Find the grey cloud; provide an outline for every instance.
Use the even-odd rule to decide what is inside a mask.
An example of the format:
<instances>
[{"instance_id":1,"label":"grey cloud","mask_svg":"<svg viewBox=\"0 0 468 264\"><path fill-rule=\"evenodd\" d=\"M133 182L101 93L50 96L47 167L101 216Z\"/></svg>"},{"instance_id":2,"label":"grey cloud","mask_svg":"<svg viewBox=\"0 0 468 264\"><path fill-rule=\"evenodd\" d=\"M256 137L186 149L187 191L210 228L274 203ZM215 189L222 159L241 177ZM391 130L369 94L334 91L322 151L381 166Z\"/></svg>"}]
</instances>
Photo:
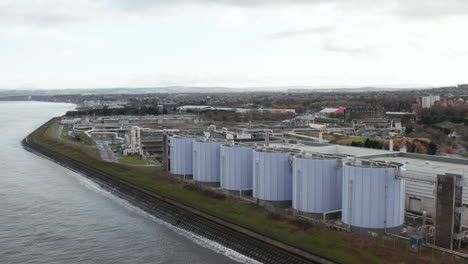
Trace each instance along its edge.
<instances>
[{"instance_id":1,"label":"grey cloud","mask_svg":"<svg viewBox=\"0 0 468 264\"><path fill-rule=\"evenodd\" d=\"M71 2L67 2L56 0L34 1L20 0L12 1L5 0L5 2L0 2L0 26L24 25L43 26L56 26L94 19L96 18L99 11L102 11L102 5L101 7L97 4L79 0Z\"/></svg>"},{"instance_id":2,"label":"grey cloud","mask_svg":"<svg viewBox=\"0 0 468 264\"><path fill-rule=\"evenodd\" d=\"M373 47L368 47L370 46L364 47L347 47L338 45L334 42L328 41L322 46L322 50L329 52L339 53L343 53L353 55L368 55L372 53L374 49Z\"/></svg>"},{"instance_id":3,"label":"grey cloud","mask_svg":"<svg viewBox=\"0 0 468 264\"><path fill-rule=\"evenodd\" d=\"M447 17L452 16L468 15L468 0L397 0L393 1L381 0L357 0L353 1L345 0L219 0L92 0L76 0L72 1L54 0L31 1L27 0L0 0L0 26L9 25L25 24L39 26L53 26L100 19L107 16L124 15L128 13L146 15L155 15L159 12L163 13L166 8L177 8L184 5L209 6L222 6L244 8L280 8L284 6L311 6L325 4L332 4L339 10L368 10L372 12L377 11L406 19L412 19L416 20ZM288 32L279 32L275 35L279 38L322 32L315 32L307 30L292 30Z\"/></svg>"},{"instance_id":4,"label":"grey cloud","mask_svg":"<svg viewBox=\"0 0 468 264\"><path fill-rule=\"evenodd\" d=\"M393 10L393 12L405 18L410 19L420 19L439 18L451 16L468 16L468 1L464 0L445 0L441 1L437 0L415 0L407 1L401 0L397 6Z\"/></svg>"},{"instance_id":5,"label":"grey cloud","mask_svg":"<svg viewBox=\"0 0 468 264\"><path fill-rule=\"evenodd\" d=\"M335 31L335 27L329 26L322 26L324 27L319 27L306 29L296 30L283 31L274 33L268 36L269 38L274 39L279 39L295 37L307 35L331 33L331 32Z\"/></svg>"},{"instance_id":6,"label":"grey cloud","mask_svg":"<svg viewBox=\"0 0 468 264\"><path fill-rule=\"evenodd\" d=\"M285 5L311 5L321 3L327 3L331 2L342 1L343 0L293 0L295 1L287 0L119 0L115 1L115 0L109 3L117 3L124 7L135 8L161 7L163 6L185 4L199 4L222 5L244 7L260 7L264 6Z\"/></svg>"},{"instance_id":7,"label":"grey cloud","mask_svg":"<svg viewBox=\"0 0 468 264\"><path fill-rule=\"evenodd\" d=\"M380 12L409 20L422 20L436 18L440 18L463 15L468 16L468 1L464 0L395 0L391 1L385 0L358 0L354 1L338 0L334 3L339 3L338 8L347 11L355 9L359 9L363 10L366 9L370 12Z\"/></svg>"},{"instance_id":8,"label":"grey cloud","mask_svg":"<svg viewBox=\"0 0 468 264\"><path fill-rule=\"evenodd\" d=\"M392 1L384 0L356 0L352 1L346 0L116 0L108 2L113 5L116 4L125 10L152 10L168 6L174 6L186 4L228 6L250 8L261 8L271 6L297 6L301 5L306 6L311 6L319 4L335 4L337 8L341 8L345 10L359 9L380 10L402 17L410 19L421 19L435 17L441 17L457 15L468 15L468 1L464 0L396 0Z\"/></svg>"}]
</instances>

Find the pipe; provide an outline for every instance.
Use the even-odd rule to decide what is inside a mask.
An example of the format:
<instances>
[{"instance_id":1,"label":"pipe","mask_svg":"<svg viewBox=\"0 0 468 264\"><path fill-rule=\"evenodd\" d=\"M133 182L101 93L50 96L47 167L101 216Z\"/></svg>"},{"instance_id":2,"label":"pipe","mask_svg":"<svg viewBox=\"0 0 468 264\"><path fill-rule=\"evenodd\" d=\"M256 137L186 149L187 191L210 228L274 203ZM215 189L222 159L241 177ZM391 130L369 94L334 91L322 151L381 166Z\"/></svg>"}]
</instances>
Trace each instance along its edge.
<instances>
[{"instance_id":1,"label":"pipe","mask_svg":"<svg viewBox=\"0 0 468 264\"><path fill-rule=\"evenodd\" d=\"M352 197L353 187L353 180L351 179L349 180L348 195L348 229L351 230L352 212L352 201L353 195Z\"/></svg>"},{"instance_id":2,"label":"pipe","mask_svg":"<svg viewBox=\"0 0 468 264\"><path fill-rule=\"evenodd\" d=\"M385 185L384 208L384 229L385 235L387 232L387 210L388 192L388 168L386 168L385 171Z\"/></svg>"},{"instance_id":3,"label":"pipe","mask_svg":"<svg viewBox=\"0 0 468 264\"><path fill-rule=\"evenodd\" d=\"M264 129L265 137L265 142L266 140L265 145L268 146L269 146L270 136L270 131L273 135L273 130L271 129Z\"/></svg>"},{"instance_id":4,"label":"pipe","mask_svg":"<svg viewBox=\"0 0 468 264\"><path fill-rule=\"evenodd\" d=\"M328 211L323 213L323 220L326 220L326 217L328 214L340 212L343 210L341 209L337 209L339 210Z\"/></svg>"}]
</instances>

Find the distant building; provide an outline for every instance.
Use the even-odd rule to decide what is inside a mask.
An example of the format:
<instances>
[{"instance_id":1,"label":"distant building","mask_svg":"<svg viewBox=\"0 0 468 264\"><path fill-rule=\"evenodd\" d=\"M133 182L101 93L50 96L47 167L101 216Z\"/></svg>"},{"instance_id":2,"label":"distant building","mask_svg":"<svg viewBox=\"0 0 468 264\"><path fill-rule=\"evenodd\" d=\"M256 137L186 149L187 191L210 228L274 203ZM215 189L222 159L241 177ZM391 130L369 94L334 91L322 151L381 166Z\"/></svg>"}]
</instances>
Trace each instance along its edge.
<instances>
[{"instance_id":1,"label":"distant building","mask_svg":"<svg viewBox=\"0 0 468 264\"><path fill-rule=\"evenodd\" d=\"M326 128L326 125L321 124L317 124L313 123L315 124L309 124L309 127L312 129L321 129Z\"/></svg>"},{"instance_id":2,"label":"distant building","mask_svg":"<svg viewBox=\"0 0 468 264\"><path fill-rule=\"evenodd\" d=\"M417 117L415 113L403 112L386 112L385 114L385 118L388 119L399 119L403 122L401 123L413 123L416 121Z\"/></svg>"},{"instance_id":3,"label":"distant building","mask_svg":"<svg viewBox=\"0 0 468 264\"><path fill-rule=\"evenodd\" d=\"M295 109L258 109L259 111L263 111L263 112L267 111L273 113L294 113L294 114L296 113Z\"/></svg>"},{"instance_id":4,"label":"distant building","mask_svg":"<svg viewBox=\"0 0 468 264\"><path fill-rule=\"evenodd\" d=\"M203 106L187 105L185 106L181 106L177 108L177 110L182 111L202 111L206 110L221 111L233 111L239 113L246 113L250 111L268 112L275 113L290 113L294 114L296 113L295 109L266 109L262 108L258 109L238 108L215 107L209 106Z\"/></svg>"},{"instance_id":5,"label":"distant building","mask_svg":"<svg viewBox=\"0 0 468 264\"><path fill-rule=\"evenodd\" d=\"M208 110L212 108L211 106L203 105L184 105L186 106L181 106L177 108L177 110L182 111L197 111Z\"/></svg>"},{"instance_id":6,"label":"distant building","mask_svg":"<svg viewBox=\"0 0 468 264\"><path fill-rule=\"evenodd\" d=\"M380 119L384 118L384 109L381 107L375 107L359 106L356 106L352 107L346 107L345 110L345 119L349 122L354 119Z\"/></svg>"},{"instance_id":7,"label":"distant building","mask_svg":"<svg viewBox=\"0 0 468 264\"><path fill-rule=\"evenodd\" d=\"M428 96L423 96L422 99L422 108L428 108L432 107L435 103L436 102L440 100L440 96L436 96L430 95Z\"/></svg>"},{"instance_id":8,"label":"distant building","mask_svg":"<svg viewBox=\"0 0 468 264\"><path fill-rule=\"evenodd\" d=\"M403 133L405 129L402 125L400 120L398 119L363 119L359 120L353 120L353 127L355 130L359 130L369 132L373 131L380 132L388 132Z\"/></svg>"},{"instance_id":9,"label":"distant building","mask_svg":"<svg viewBox=\"0 0 468 264\"><path fill-rule=\"evenodd\" d=\"M344 108L323 108L319 113L319 115L323 116L327 116L333 114L344 114L345 110Z\"/></svg>"},{"instance_id":10,"label":"distant building","mask_svg":"<svg viewBox=\"0 0 468 264\"><path fill-rule=\"evenodd\" d=\"M168 109L175 109L180 106L176 103L165 103L161 104L157 104L156 108L161 110Z\"/></svg>"}]
</instances>

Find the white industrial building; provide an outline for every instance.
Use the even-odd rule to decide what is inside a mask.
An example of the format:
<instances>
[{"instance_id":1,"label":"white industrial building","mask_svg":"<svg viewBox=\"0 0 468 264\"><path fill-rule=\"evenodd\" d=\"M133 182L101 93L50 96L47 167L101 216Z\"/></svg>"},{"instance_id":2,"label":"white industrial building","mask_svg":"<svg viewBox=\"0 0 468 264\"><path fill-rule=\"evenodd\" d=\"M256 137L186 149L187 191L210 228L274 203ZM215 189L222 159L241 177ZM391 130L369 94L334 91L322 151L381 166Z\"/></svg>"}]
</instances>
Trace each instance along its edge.
<instances>
[{"instance_id":1,"label":"white industrial building","mask_svg":"<svg viewBox=\"0 0 468 264\"><path fill-rule=\"evenodd\" d=\"M436 204L435 189L438 175L460 175L464 177L468 171L468 160L436 156L319 143L295 144L271 142L267 145L237 145L226 140L198 139L193 142L193 177L196 182L240 194L252 190L252 199L261 204L269 204L279 207L292 207L297 213L320 219L334 219L341 214L341 222L353 230L360 232L370 231L382 234L389 233L399 233L403 228L405 216L424 215L433 220L436 214ZM462 225L468 226L468 212L462 211ZM463 207L468 206L468 190L462 194ZM464 188L468 187L468 182L464 182ZM183 160L190 160L188 156Z\"/></svg>"},{"instance_id":2,"label":"white industrial building","mask_svg":"<svg viewBox=\"0 0 468 264\"><path fill-rule=\"evenodd\" d=\"M421 214L425 211L429 217L435 216L435 184L437 180L437 175L442 175L448 173L456 174L468 177L468 160L464 159L409 153L346 146L338 145L317 144L313 146L303 145L271 144L270 147L299 149L305 151L348 156L349 159L353 157L376 161L391 162L403 164L403 168L400 171L400 176L406 180L405 195L405 207L407 211ZM466 208L468 205L468 181L464 181L463 203ZM468 210L463 212L463 224L468 226Z\"/></svg>"}]
</instances>

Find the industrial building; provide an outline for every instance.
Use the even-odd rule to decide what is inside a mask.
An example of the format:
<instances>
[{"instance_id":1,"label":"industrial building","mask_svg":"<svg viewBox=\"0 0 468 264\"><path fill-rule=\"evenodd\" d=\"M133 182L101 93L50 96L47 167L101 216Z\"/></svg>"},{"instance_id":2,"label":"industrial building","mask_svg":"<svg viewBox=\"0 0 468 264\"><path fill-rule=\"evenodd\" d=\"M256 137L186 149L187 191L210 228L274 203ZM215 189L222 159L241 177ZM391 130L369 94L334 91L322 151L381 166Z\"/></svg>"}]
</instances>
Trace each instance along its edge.
<instances>
[{"instance_id":1,"label":"industrial building","mask_svg":"<svg viewBox=\"0 0 468 264\"><path fill-rule=\"evenodd\" d=\"M352 158L368 159L369 160L403 164L403 167L399 171L400 176L406 180L405 193L405 207L407 211L419 214L425 212L428 217L435 216L435 184L437 179L437 175L444 175L448 173L468 176L468 159L453 158L438 156L392 151L380 150L338 145L328 144L321 144L299 145L290 144L289 147L303 151L335 155L343 155ZM468 212L464 212L462 217L463 225L468 226ZM468 206L468 191L463 192L463 204ZM274 143L270 145L279 148L284 148L288 146L281 143ZM468 188L468 183L466 180L463 187Z\"/></svg>"},{"instance_id":2,"label":"industrial building","mask_svg":"<svg viewBox=\"0 0 468 264\"><path fill-rule=\"evenodd\" d=\"M434 223L437 218L437 212L443 210L438 207L436 186L440 175L448 177L453 174L463 178L468 168L468 160L384 150L370 149L322 143L303 142L294 144L273 137L271 142L242 144L220 139L204 139L194 140L193 155L193 170L195 182L222 189L234 194L251 197L252 201L262 205L270 205L281 208L291 207L297 214L312 218L327 220L337 219L350 231L360 233L397 234L414 224ZM460 226L468 226L468 216L461 207L451 206L449 200L447 208L453 207L452 212L460 214ZM454 232L448 239L462 240L466 238L466 231L462 229L458 232ZM468 192L463 194L463 206L468 205ZM434 235L435 226L427 227L427 232ZM175 137L170 140L179 140Z\"/></svg>"},{"instance_id":3,"label":"industrial building","mask_svg":"<svg viewBox=\"0 0 468 264\"><path fill-rule=\"evenodd\" d=\"M67 126L73 127L72 131L85 134L92 138L100 136L110 137L124 148L124 153L155 157L175 176L200 184L241 196L247 200L262 205L286 208L288 212L311 218L329 221L336 221L351 231L363 233L371 232L379 234L398 233L405 227L433 224L442 215L460 215L451 218L454 226L452 234L447 240L455 239L459 241L466 238L465 229L454 228L468 226L468 214L462 209L468 205L468 192L461 191L468 183L461 180L452 180L452 174L463 180L468 169L468 160L437 156L328 144L321 136L320 131L334 128L304 128L287 130L273 127L241 128L224 127L218 130L213 124L206 129L196 129L189 117L180 116L173 119L169 117L139 119L126 116L121 118L102 118L93 122L73 120L62 122ZM460 206L445 199L448 204L441 207L439 201L450 192L440 193L438 187L444 177L462 186L453 188L453 197L460 195ZM426 227L427 232L433 234L435 225ZM303 133L318 132L318 138ZM186 122L191 122L192 126L185 127Z\"/></svg>"},{"instance_id":4,"label":"industrial building","mask_svg":"<svg viewBox=\"0 0 468 264\"><path fill-rule=\"evenodd\" d=\"M357 135L359 135L371 133L388 134L388 133L396 135L400 135L404 133L405 129L402 125L400 119L362 119L358 120L353 120L352 122L353 128L356 132Z\"/></svg>"},{"instance_id":5,"label":"industrial building","mask_svg":"<svg viewBox=\"0 0 468 264\"><path fill-rule=\"evenodd\" d=\"M345 114L345 120L349 122L350 121L354 119L363 119L384 118L384 109L381 107L374 107L358 106L354 106L352 107L347 107L346 106L344 116Z\"/></svg>"}]
</instances>

